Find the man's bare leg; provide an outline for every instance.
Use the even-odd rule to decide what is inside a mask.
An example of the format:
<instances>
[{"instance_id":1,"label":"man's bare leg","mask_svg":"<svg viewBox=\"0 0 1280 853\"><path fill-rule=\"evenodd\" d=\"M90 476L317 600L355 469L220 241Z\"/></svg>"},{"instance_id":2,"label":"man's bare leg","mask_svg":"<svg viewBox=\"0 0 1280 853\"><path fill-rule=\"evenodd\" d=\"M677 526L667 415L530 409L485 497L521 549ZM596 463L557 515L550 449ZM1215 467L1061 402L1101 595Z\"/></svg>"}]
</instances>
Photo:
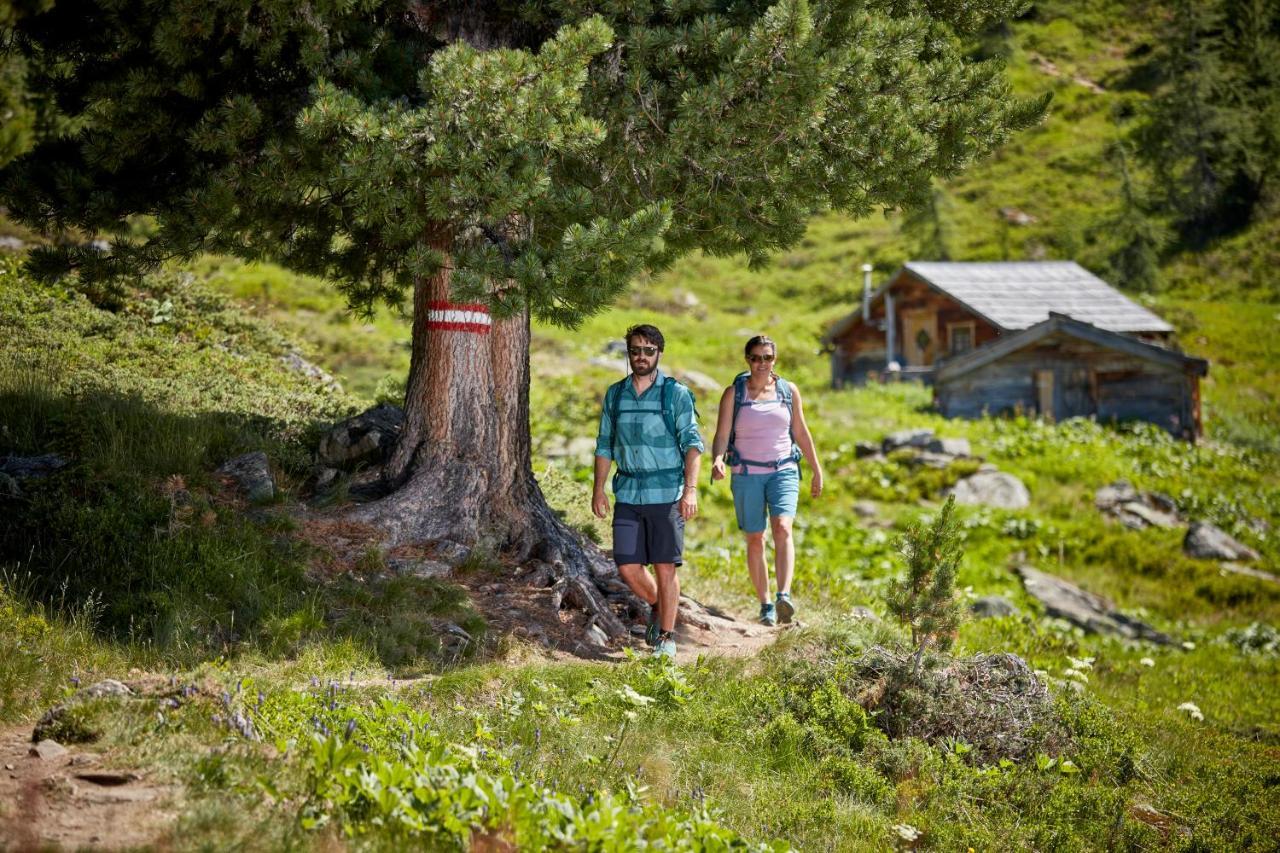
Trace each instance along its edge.
<instances>
[{"instance_id":1,"label":"man's bare leg","mask_svg":"<svg viewBox=\"0 0 1280 853\"><path fill-rule=\"evenodd\" d=\"M657 594L660 601L660 626L662 631L669 632L673 630L679 601L680 587L676 566L670 563L660 563L654 565L657 581Z\"/></svg>"},{"instance_id":2,"label":"man's bare leg","mask_svg":"<svg viewBox=\"0 0 1280 853\"><path fill-rule=\"evenodd\" d=\"M633 593L654 607L658 607L659 589L653 577L642 564L626 564L618 566L619 573Z\"/></svg>"}]
</instances>

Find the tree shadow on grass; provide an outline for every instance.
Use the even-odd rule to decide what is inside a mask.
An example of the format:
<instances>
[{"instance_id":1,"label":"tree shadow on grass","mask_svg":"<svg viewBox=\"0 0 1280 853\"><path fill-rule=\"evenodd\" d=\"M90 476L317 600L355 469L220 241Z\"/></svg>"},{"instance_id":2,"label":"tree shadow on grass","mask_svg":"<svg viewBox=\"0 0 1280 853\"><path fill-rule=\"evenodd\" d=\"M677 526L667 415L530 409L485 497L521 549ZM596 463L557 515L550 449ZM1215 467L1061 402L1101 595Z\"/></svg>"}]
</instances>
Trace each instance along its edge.
<instances>
[{"instance_id":1,"label":"tree shadow on grass","mask_svg":"<svg viewBox=\"0 0 1280 853\"><path fill-rule=\"evenodd\" d=\"M102 392L70 396L0 376L0 457L54 453L69 463L51 475L18 483L19 494L0 497L0 581L23 598L52 612L87 614L103 638L143 644L176 664L249 649L290 656L310 642L351 639L389 670L438 669L473 658L486 626L460 587L431 579L391 577L382 565L352 566L331 576L311 571L324 556L302 536L286 503L310 476L312 447L323 423L301 429L258 416L228 413L174 414L140 398ZM281 490L273 505L250 506L214 472L227 459L255 449L267 452Z\"/></svg>"}]
</instances>

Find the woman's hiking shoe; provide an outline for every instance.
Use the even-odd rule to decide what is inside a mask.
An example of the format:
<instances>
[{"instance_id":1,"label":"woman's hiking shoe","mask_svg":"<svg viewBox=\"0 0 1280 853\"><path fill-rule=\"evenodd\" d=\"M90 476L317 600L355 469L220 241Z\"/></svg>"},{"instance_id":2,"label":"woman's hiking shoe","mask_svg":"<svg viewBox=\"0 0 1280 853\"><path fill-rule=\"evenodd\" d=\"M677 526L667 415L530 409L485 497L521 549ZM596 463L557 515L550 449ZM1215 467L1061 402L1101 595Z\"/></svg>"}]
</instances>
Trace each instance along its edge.
<instances>
[{"instance_id":1,"label":"woman's hiking shoe","mask_svg":"<svg viewBox=\"0 0 1280 853\"><path fill-rule=\"evenodd\" d=\"M774 603L765 602L760 605L760 615L759 620L761 624L771 627L777 625L777 615Z\"/></svg>"},{"instance_id":2,"label":"woman's hiking shoe","mask_svg":"<svg viewBox=\"0 0 1280 853\"><path fill-rule=\"evenodd\" d=\"M661 632L659 636L653 653L654 657L664 657L674 660L676 653L676 644L672 632Z\"/></svg>"},{"instance_id":3,"label":"woman's hiking shoe","mask_svg":"<svg viewBox=\"0 0 1280 853\"><path fill-rule=\"evenodd\" d=\"M777 595L776 608L777 621L782 624L790 624L795 614L796 609L788 593L780 593Z\"/></svg>"},{"instance_id":4,"label":"woman's hiking shoe","mask_svg":"<svg viewBox=\"0 0 1280 853\"><path fill-rule=\"evenodd\" d=\"M658 610L656 603L650 606L650 612L646 628L646 643L651 647L657 647L661 631Z\"/></svg>"}]
</instances>

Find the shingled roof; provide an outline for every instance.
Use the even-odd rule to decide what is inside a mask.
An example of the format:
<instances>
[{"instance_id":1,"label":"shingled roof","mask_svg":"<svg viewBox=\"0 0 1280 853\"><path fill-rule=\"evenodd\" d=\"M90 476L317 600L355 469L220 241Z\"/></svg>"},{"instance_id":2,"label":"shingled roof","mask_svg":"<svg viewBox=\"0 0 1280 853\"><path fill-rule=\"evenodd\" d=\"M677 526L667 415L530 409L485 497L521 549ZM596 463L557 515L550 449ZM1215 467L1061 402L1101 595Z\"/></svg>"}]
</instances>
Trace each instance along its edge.
<instances>
[{"instance_id":1,"label":"shingled roof","mask_svg":"<svg viewBox=\"0 0 1280 853\"><path fill-rule=\"evenodd\" d=\"M1046 261L1042 262L907 262L905 269L965 304L995 324L1007 330L1018 330L1028 328L1047 319L1050 312L1063 314L1105 330L1120 332L1171 332L1174 328L1152 312L1134 302L1074 261Z\"/></svg>"}]
</instances>

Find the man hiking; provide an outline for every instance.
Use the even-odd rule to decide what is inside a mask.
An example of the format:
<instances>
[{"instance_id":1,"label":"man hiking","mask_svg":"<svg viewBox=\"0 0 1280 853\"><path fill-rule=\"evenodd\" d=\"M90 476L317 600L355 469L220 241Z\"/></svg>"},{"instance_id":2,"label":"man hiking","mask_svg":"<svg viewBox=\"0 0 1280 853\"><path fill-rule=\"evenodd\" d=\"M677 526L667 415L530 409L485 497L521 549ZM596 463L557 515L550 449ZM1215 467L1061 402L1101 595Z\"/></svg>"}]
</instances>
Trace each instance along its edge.
<instances>
[{"instance_id":1,"label":"man hiking","mask_svg":"<svg viewBox=\"0 0 1280 853\"><path fill-rule=\"evenodd\" d=\"M622 577L634 593L651 606L646 640L655 648L654 654L674 658L676 649L673 633L679 598L679 584L676 571L682 562L684 524L697 514L697 482L704 445L699 432L693 395L689 389L657 369L666 343L661 332L653 325L641 324L627 330L626 339L630 376L610 386L605 395L595 453L592 509L596 516L604 519L610 511L604 484L614 462L619 467L614 477L613 557ZM653 564L657 584L645 567Z\"/></svg>"}]
</instances>

